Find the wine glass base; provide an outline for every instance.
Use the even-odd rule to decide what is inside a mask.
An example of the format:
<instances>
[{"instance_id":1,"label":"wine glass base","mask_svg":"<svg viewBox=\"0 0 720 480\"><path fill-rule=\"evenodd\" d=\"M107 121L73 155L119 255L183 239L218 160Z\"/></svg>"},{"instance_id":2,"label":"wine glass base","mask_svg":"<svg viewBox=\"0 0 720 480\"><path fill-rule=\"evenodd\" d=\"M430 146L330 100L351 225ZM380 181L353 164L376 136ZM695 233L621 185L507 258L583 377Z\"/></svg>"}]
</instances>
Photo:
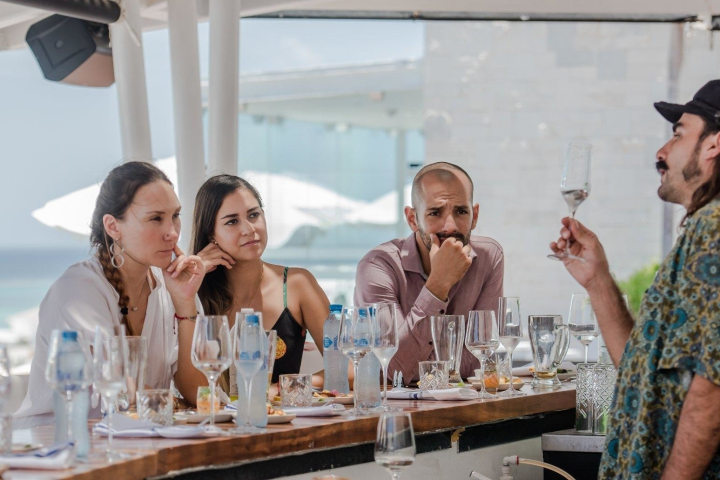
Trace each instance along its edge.
<instances>
[{"instance_id":1,"label":"wine glass base","mask_svg":"<svg viewBox=\"0 0 720 480\"><path fill-rule=\"evenodd\" d=\"M547 258L558 261L563 261L564 259L568 259L580 261L580 262L585 264L586 260L580 257L564 252L559 252L561 253L547 255Z\"/></svg>"},{"instance_id":2,"label":"wine glass base","mask_svg":"<svg viewBox=\"0 0 720 480\"><path fill-rule=\"evenodd\" d=\"M366 409L360 408L352 408L345 411L345 414L349 416L366 416L372 414L372 412L371 412Z\"/></svg>"},{"instance_id":3,"label":"wine glass base","mask_svg":"<svg viewBox=\"0 0 720 480\"><path fill-rule=\"evenodd\" d=\"M231 435L250 435L266 433L267 431L266 429L257 427L250 425L242 425L226 431L225 430L221 430L224 434Z\"/></svg>"},{"instance_id":4,"label":"wine glass base","mask_svg":"<svg viewBox=\"0 0 720 480\"><path fill-rule=\"evenodd\" d=\"M382 405L376 408L376 410L380 412L396 412L403 411L403 409L399 407L387 405Z\"/></svg>"},{"instance_id":5,"label":"wine glass base","mask_svg":"<svg viewBox=\"0 0 720 480\"><path fill-rule=\"evenodd\" d=\"M489 392L484 392L480 391L479 393L478 391L478 396L477 398L481 400L490 399L497 399L499 398L498 395L487 393Z\"/></svg>"},{"instance_id":6,"label":"wine glass base","mask_svg":"<svg viewBox=\"0 0 720 480\"><path fill-rule=\"evenodd\" d=\"M508 390L501 392L499 392L496 396L504 398L519 397L526 396L527 394L523 392L516 390L513 388L508 388Z\"/></svg>"}]
</instances>

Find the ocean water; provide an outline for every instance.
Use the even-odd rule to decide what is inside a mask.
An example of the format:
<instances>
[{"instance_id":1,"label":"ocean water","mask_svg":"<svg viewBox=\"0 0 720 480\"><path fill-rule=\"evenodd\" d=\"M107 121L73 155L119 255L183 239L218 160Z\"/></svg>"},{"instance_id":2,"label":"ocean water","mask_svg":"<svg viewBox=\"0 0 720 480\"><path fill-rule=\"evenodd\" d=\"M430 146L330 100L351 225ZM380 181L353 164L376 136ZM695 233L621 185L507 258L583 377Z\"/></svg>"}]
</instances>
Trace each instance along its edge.
<instances>
[{"instance_id":1,"label":"ocean water","mask_svg":"<svg viewBox=\"0 0 720 480\"><path fill-rule=\"evenodd\" d=\"M10 316L28 309L39 306L48 289L57 278L71 265L88 257L89 249L0 249L0 328L5 327Z\"/></svg>"}]
</instances>

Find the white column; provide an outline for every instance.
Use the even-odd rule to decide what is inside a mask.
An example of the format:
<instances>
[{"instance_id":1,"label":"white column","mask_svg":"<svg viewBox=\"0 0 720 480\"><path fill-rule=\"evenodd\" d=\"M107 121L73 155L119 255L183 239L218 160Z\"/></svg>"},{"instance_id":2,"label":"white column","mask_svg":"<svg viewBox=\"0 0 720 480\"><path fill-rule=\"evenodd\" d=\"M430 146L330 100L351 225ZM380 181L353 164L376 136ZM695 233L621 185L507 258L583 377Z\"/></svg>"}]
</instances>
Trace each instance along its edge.
<instances>
[{"instance_id":1,"label":"white column","mask_svg":"<svg viewBox=\"0 0 720 480\"><path fill-rule=\"evenodd\" d=\"M398 216L396 224L396 236L404 239L406 231L406 220L404 214L405 201L404 196L405 185L407 169L406 140L406 129L398 129L396 133L396 183L397 200L396 207Z\"/></svg>"},{"instance_id":2,"label":"white column","mask_svg":"<svg viewBox=\"0 0 720 480\"><path fill-rule=\"evenodd\" d=\"M181 248L187 249L190 238L190 228L196 193L205 179L204 141L203 134L201 92L196 0L173 0L168 3L168 17L174 114L175 139L179 195L181 204L185 213L184 234L180 239Z\"/></svg>"},{"instance_id":3,"label":"white column","mask_svg":"<svg viewBox=\"0 0 720 480\"><path fill-rule=\"evenodd\" d=\"M209 152L208 170L210 174L224 173L237 175L238 149L238 105L239 59L240 0L210 0L209 9L209 46L210 50L209 67L209 117L208 124Z\"/></svg>"},{"instance_id":4,"label":"white column","mask_svg":"<svg viewBox=\"0 0 720 480\"><path fill-rule=\"evenodd\" d=\"M118 97L118 110L120 123L122 152L125 161L133 160L152 161L152 154L145 71L142 44L142 33L139 0L122 0L124 15L121 21L109 25L114 67L115 80Z\"/></svg>"}]
</instances>

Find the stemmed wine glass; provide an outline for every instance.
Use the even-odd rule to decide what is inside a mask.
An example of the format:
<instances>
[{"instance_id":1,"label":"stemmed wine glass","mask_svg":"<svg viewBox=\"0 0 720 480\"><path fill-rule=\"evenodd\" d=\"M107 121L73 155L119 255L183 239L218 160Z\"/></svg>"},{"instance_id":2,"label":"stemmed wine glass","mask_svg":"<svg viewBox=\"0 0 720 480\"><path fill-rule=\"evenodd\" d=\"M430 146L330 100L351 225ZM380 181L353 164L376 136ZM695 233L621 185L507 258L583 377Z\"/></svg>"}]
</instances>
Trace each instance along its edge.
<instances>
[{"instance_id":1,"label":"stemmed wine glass","mask_svg":"<svg viewBox=\"0 0 720 480\"><path fill-rule=\"evenodd\" d=\"M383 368L384 394L383 402L380 408L383 411L396 411L401 409L394 407L390 407L387 402L387 384L388 368L390 361L398 349L397 303L379 303L369 307L369 311L373 332L373 338L372 351L376 356L380 362Z\"/></svg>"},{"instance_id":2,"label":"stemmed wine glass","mask_svg":"<svg viewBox=\"0 0 720 480\"><path fill-rule=\"evenodd\" d=\"M191 359L194 366L206 376L210 390L210 425L205 429L217 434L222 434L223 430L215 426L215 390L217 379L230 365L232 361L232 348L227 317L223 315L216 316L212 315L199 315L196 321L191 350Z\"/></svg>"},{"instance_id":3,"label":"stemmed wine glass","mask_svg":"<svg viewBox=\"0 0 720 480\"><path fill-rule=\"evenodd\" d=\"M232 433L254 434L267 432L266 430L252 425L250 416L252 396L252 381L261 369L268 353L268 337L260 324L260 320L258 314L248 314L243 321L238 313L236 323L235 347L233 351L233 360L236 370L242 375L245 385L245 391L247 398L244 425L234 429Z\"/></svg>"},{"instance_id":4,"label":"stemmed wine glass","mask_svg":"<svg viewBox=\"0 0 720 480\"><path fill-rule=\"evenodd\" d=\"M513 366L512 358L514 350L520 342L523 336L522 319L520 312L520 299L517 297L500 297L498 311L499 341L506 349L508 356L510 374L509 381L509 388L504 392L499 393L498 396L507 397L525 396L527 394L515 390L513 386L514 377L512 372Z\"/></svg>"},{"instance_id":5,"label":"stemmed wine glass","mask_svg":"<svg viewBox=\"0 0 720 480\"><path fill-rule=\"evenodd\" d=\"M488 393L485 388L484 374L486 361L495 351L499 345L498 328L494 310L484 310L482 311L470 311L468 317L468 322L466 328L465 344L467 349L480 361L481 369L480 381L481 385L481 390L478 396L479 399L495 399L499 396Z\"/></svg>"},{"instance_id":6,"label":"stemmed wine glass","mask_svg":"<svg viewBox=\"0 0 720 480\"><path fill-rule=\"evenodd\" d=\"M404 412L383 412L380 417L378 425L374 456L376 463L386 468L394 480L399 479L403 469L413 464L416 454L414 434L410 413Z\"/></svg>"},{"instance_id":7,"label":"stemmed wine glass","mask_svg":"<svg viewBox=\"0 0 720 480\"><path fill-rule=\"evenodd\" d=\"M94 389L98 391L106 405L107 415L108 445L105 454L107 460L111 462L125 456L112 450L113 435L112 422L117 399L120 392L126 389L126 380L128 360L128 345L123 330L118 329L114 332L121 335L104 338L99 326L97 326L95 334L95 343L93 347L92 377Z\"/></svg>"},{"instance_id":8,"label":"stemmed wine glass","mask_svg":"<svg viewBox=\"0 0 720 480\"><path fill-rule=\"evenodd\" d=\"M369 317L363 308L351 306L343 309L338 338L338 348L353 362L354 370L354 407L348 413L354 416L367 414L365 410L358 407L358 392L356 387L359 385L359 364L363 357L369 353L374 343L373 339L372 330Z\"/></svg>"},{"instance_id":9,"label":"stemmed wine glass","mask_svg":"<svg viewBox=\"0 0 720 480\"><path fill-rule=\"evenodd\" d=\"M73 402L76 395L89 386L91 382L89 366L86 356L80 341L78 332L72 331L53 330L51 337L45 374L46 382L65 399L67 411L67 428L68 442L74 443L72 428L72 416Z\"/></svg>"},{"instance_id":10,"label":"stemmed wine glass","mask_svg":"<svg viewBox=\"0 0 720 480\"><path fill-rule=\"evenodd\" d=\"M568 206L572 219L574 219L576 210L583 201L588 198L590 191L590 177L592 145L580 143L570 143L568 147L567 156L560 187L561 193ZM557 260L570 259L579 260L584 262L584 259L571 254L568 240L565 250L554 254L548 255L548 258Z\"/></svg>"},{"instance_id":11,"label":"stemmed wine glass","mask_svg":"<svg viewBox=\"0 0 720 480\"><path fill-rule=\"evenodd\" d=\"M598 336L600 332L595 314L588 294L581 293L577 293L572 295L568 320L568 329L571 334L575 336L584 347L585 358L584 363L588 363L588 349L593 340Z\"/></svg>"}]
</instances>

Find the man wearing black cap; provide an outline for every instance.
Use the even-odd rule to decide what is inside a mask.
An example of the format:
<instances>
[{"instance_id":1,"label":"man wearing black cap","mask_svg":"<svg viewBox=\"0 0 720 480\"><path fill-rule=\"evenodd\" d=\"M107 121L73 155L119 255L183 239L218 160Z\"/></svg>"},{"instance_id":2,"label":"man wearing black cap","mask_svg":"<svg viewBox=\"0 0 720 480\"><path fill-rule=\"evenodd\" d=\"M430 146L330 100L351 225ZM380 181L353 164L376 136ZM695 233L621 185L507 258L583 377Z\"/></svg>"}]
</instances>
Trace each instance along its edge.
<instances>
[{"instance_id":1,"label":"man wearing black cap","mask_svg":"<svg viewBox=\"0 0 720 480\"><path fill-rule=\"evenodd\" d=\"M652 285L646 292L636 320L632 318L611 275L603 248L597 237L579 222L564 218L559 240L550 244L555 253L569 245L571 252L586 261L563 260L568 271L588 291L611 357L619 370L599 477L605 479L720 479L720 296L720 79L705 84L687 105L656 103L654 108L673 125L673 136L656 154L656 167L661 176L658 194L662 200L684 206L687 210L682 233L661 266Z\"/></svg>"}]
</instances>

